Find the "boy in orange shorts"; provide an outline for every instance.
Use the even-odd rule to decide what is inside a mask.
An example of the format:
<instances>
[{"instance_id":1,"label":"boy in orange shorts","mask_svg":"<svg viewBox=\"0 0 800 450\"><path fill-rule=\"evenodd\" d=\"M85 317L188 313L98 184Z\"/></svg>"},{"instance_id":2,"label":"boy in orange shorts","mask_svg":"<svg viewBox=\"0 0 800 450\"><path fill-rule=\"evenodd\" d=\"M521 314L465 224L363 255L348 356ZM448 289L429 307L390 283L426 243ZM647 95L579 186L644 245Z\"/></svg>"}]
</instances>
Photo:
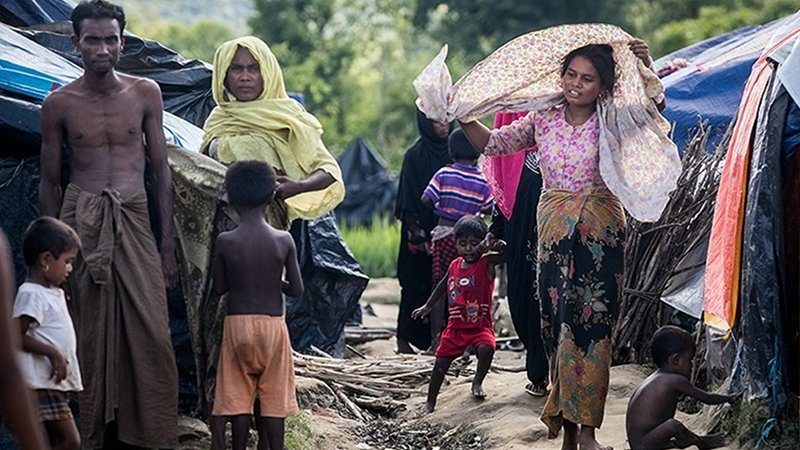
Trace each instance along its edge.
<instances>
[{"instance_id":1,"label":"boy in orange shorts","mask_svg":"<svg viewBox=\"0 0 800 450\"><path fill-rule=\"evenodd\" d=\"M255 419L261 449L267 441L271 450L282 450L284 446L284 420L298 411L295 395L295 380L290 340L284 318L284 301L282 293L295 298L303 294L303 286L294 243L289 233L272 228L264 219L265 208L275 195L275 173L267 164L256 161L242 161L231 165L226 174L225 185L229 201L240 217L239 227L218 236L215 247L213 282L217 295L228 293L227 315L223 327L223 336L219 359L215 400L212 412L212 449L224 449L224 417L231 418L233 449L245 450L255 398L259 399L260 415ZM288 282L281 279L285 267Z\"/></svg>"},{"instance_id":2,"label":"boy in orange shorts","mask_svg":"<svg viewBox=\"0 0 800 450\"><path fill-rule=\"evenodd\" d=\"M435 353L436 359L430 381L426 406L427 412L434 411L437 398L446 373L453 360L460 356L468 357L470 353L477 353L478 363L471 390L474 397L482 400L486 396L482 383L490 367L496 346L492 318L492 297L495 274L495 265L502 262L505 243L499 239L489 242L483 241L489 229L479 216L467 215L458 220L454 226L455 244L459 256L450 264L447 275L440 281L424 306L413 311L412 318L421 319L430 313L436 303L447 295L449 316L447 325L441 336L441 342ZM488 249L502 253L484 254Z\"/></svg>"}]
</instances>

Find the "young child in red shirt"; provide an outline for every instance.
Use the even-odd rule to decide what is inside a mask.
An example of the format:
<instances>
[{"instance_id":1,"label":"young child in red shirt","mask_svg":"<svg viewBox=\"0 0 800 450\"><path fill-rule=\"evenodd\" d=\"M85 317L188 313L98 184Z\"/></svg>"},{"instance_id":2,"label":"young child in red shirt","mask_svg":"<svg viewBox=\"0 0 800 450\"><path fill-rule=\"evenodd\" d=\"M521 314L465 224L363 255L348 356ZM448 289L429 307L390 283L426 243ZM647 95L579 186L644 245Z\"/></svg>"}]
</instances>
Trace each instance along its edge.
<instances>
[{"instance_id":1,"label":"young child in red shirt","mask_svg":"<svg viewBox=\"0 0 800 450\"><path fill-rule=\"evenodd\" d=\"M449 317L446 327L441 336L441 342L436 351L436 359L430 382L426 407L428 412L433 412L437 397L446 373L454 358L474 352L477 353L478 365L471 389L474 397L482 399L486 396L482 384L490 367L496 347L492 319L492 298L495 274L495 265L501 263L505 242L498 240L493 241L490 249L484 241L488 228L481 218L473 215L463 217L456 222L454 232L458 257L449 266L448 275L440 281L424 306L419 308L412 313L413 319L420 319L429 314L435 304L447 293ZM500 253L485 254L489 249Z\"/></svg>"}]
</instances>

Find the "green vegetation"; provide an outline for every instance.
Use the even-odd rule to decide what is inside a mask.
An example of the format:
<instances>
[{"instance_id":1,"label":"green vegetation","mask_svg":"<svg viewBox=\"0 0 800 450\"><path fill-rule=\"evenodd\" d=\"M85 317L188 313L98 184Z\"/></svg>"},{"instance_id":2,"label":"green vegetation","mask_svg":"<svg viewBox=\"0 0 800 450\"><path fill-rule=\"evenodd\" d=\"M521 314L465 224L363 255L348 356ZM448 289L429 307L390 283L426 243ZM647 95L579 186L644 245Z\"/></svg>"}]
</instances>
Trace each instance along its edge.
<instances>
[{"instance_id":1,"label":"green vegetation","mask_svg":"<svg viewBox=\"0 0 800 450\"><path fill-rule=\"evenodd\" d=\"M798 412L796 400L790 400L780 413L777 421L771 421L770 416L770 410L766 399L755 399L751 401L742 401L732 407L724 407L718 424L712 432L722 432L734 443L743 448L758 448L778 450L786 450L795 449L800 438L800 425L798 421Z\"/></svg>"},{"instance_id":2,"label":"green vegetation","mask_svg":"<svg viewBox=\"0 0 800 450\"><path fill-rule=\"evenodd\" d=\"M229 38L254 33L269 43L282 65L288 90L303 93L307 108L319 118L325 130L324 141L338 155L351 140L360 135L367 137L376 147L394 171L399 170L403 152L417 137L414 107L415 93L410 83L445 42L450 44L451 56L448 61L454 79L458 79L469 67L508 40L532 30L567 22L606 22L618 24L649 42L655 58L698 41L747 25L761 24L795 12L798 7L797 0L541 0L534 2L509 0L119 0L126 8L132 20L128 29L142 36L160 41L185 55L211 61L214 46Z\"/></svg>"},{"instance_id":3,"label":"green vegetation","mask_svg":"<svg viewBox=\"0 0 800 450\"><path fill-rule=\"evenodd\" d=\"M309 416L306 412L300 412L286 420L285 442L284 443L286 450L313 450L319 448L320 444L323 442L324 438L313 431L311 424L311 420Z\"/></svg>"},{"instance_id":4,"label":"green vegetation","mask_svg":"<svg viewBox=\"0 0 800 450\"><path fill-rule=\"evenodd\" d=\"M392 218L375 217L369 227L359 226L349 227L343 224L339 224L340 234L367 275L372 278L396 277L396 264L400 238L400 223Z\"/></svg>"}]
</instances>

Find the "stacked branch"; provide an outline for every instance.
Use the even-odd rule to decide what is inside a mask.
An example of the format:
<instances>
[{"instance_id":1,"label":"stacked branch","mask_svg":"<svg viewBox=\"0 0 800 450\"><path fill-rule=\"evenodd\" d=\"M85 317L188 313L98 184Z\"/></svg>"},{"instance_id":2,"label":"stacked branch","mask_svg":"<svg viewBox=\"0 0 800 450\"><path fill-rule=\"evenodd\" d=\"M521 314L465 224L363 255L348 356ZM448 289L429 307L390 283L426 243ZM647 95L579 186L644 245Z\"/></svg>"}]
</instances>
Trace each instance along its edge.
<instances>
[{"instance_id":1,"label":"stacked branch","mask_svg":"<svg viewBox=\"0 0 800 450\"><path fill-rule=\"evenodd\" d=\"M347 344L356 345L376 340L385 340L393 338L396 333L392 330L384 328L353 326L347 326L345 329L345 339Z\"/></svg>"},{"instance_id":2,"label":"stacked branch","mask_svg":"<svg viewBox=\"0 0 800 450\"><path fill-rule=\"evenodd\" d=\"M317 356L294 353L294 368L297 376L315 379L324 383L335 395L347 416L362 421L367 421L378 416L394 416L406 406L404 400L413 395L424 395L433 367L434 359L410 355L402 355L378 358L338 359L327 356L323 352L316 350ZM448 372L448 377L470 376L474 374L469 362L459 358L452 363ZM523 371L525 367L509 367L493 365L492 369L496 371Z\"/></svg>"},{"instance_id":3,"label":"stacked branch","mask_svg":"<svg viewBox=\"0 0 800 450\"><path fill-rule=\"evenodd\" d=\"M707 127L703 124L685 148L682 173L660 220L654 223L642 223L629 218L625 254L625 280L618 318L614 331L614 364L645 362L650 338L657 329L668 322L672 309L660 301L668 281L674 276L685 271L695 270L704 264L679 268L682 261L707 243L713 219L714 206L726 150L730 135L729 129L714 153L706 152L706 143L710 133Z\"/></svg>"},{"instance_id":4,"label":"stacked branch","mask_svg":"<svg viewBox=\"0 0 800 450\"><path fill-rule=\"evenodd\" d=\"M326 384L337 397L349 417L362 421L367 421L378 416L393 416L406 407L403 401L413 395L424 395L424 386L428 382L433 365L433 359L402 355L382 358L338 359L326 356L313 356L294 353L295 375L316 379ZM464 363L453 363L448 375L456 377L473 373Z\"/></svg>"}]
</instances>

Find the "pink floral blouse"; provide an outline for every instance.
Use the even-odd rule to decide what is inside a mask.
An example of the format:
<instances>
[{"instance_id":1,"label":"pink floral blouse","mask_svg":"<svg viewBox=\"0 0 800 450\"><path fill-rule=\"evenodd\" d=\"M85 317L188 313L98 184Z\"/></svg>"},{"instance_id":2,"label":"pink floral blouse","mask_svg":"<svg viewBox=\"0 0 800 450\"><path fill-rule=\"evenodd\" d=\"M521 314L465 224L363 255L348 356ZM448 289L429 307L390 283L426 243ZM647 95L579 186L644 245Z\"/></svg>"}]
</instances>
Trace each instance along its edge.
<instances>
[{"instance_id":1,"label":"pink floral blouse","mask_svg":"<svg viewBox=\"0 0 800 450\"><path fill-rule=\"evenodd\" d=\"M600 130L597 113L593 114L584 124L574 127L565 120L563 107L556 107L549 110L532 113L498 129L492 130L489 140L485 148L485 155L504 155L527 149L535 145L538 150L538 159L545 189L567 190L575 192L607 189L599 170L599 136Z\"/></svg>"}]
</instances>

